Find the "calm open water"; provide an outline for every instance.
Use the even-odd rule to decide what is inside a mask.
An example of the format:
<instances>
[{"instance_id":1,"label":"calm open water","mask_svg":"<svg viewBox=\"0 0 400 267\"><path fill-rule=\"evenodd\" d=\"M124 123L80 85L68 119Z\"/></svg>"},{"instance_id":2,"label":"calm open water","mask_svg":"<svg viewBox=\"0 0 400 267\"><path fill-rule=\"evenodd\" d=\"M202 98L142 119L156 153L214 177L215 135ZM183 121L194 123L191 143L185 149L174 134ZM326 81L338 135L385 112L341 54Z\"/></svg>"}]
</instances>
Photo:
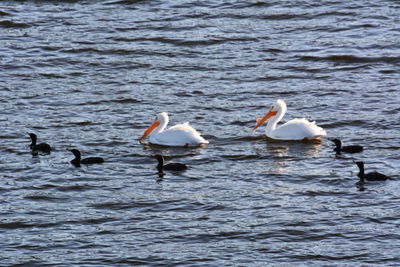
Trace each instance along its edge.
<instances>
[{"instance_id":1,"label":"calm open water","mask_svg":"<svg viewBox=\"0 0 400 267\"><path fill-rule=\"evenodd\" d=\"M0 204L0 265L51 266L145 265L156 266L353 266L400 266L400 181L367 183L363 191L356 187L358 169L352 160L365 160L367 171L378 170L399 180L400 146L400 15L400 3L396 1L196 1L192 0L166 1L110 0L104 1L1 1L0 6ZM251 134L256 118L262 116L278 98L284 99L289 107L283 122L300 116L314 121L328 132L328 137L339 137L345 144L360 144L366 147L362 154L334 156L332 143L326 139L319 143L276 142L264 138L264 126ZM137 141L157 113L163 111L170 113L171 124L189 121L211 143L204 148L192 149L143 146ZM187 163L191 168L180 174L167 173L162 179L158 178L154 154L162 153L168 161ZM75 169L69 162L73 157L67 149L80 148L84 156L103 156L107 163ZM37 132L40 141L49 143L56 149L49 155L31 156L28 146L30 142L27 132Z\"/></svg>"}]
</instances>

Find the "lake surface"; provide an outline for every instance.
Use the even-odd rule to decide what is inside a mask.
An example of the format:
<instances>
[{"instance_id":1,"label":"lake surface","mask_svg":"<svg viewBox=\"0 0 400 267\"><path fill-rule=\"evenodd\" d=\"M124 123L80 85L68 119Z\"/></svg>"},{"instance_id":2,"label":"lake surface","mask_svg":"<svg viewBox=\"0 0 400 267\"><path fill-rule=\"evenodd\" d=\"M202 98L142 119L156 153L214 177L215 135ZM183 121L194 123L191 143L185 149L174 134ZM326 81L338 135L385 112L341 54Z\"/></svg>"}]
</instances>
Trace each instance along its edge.
<instances>
[{"instance_id":1,"label":"lake surface","mask_svg":"<svg viewBox=\"0 0 400 267\"><path fill-rule=\"evenodd\" d=\"M362 188L356 186L358 169L353 160L365 160L366 171L377 170L399 180L400 146L400 3L396 1L151 1L126 0L89 1L1 1L0 6L0 177L1 207L0 212L0 266L51 266L313 266L400 266L400 181L369 182ZM280 142L266 139L263 126L251 133L256 118L264 115L279 97L287 102L288 110L282 121L304 117L324 128L329 135L320 142ZM171 148L138 144L138 140L157 113L169 112L171 125L188 121L211 143L203 148ZM155 154L163 154L168 162L181 162L190 166L184 173L168 173L160 179L156 169ZM103 164L76 168L69 163L73 156L67 149L79 148L85 156L103 156L107 161ZM37 133L40 142L47 142L55 148L50 155L31 156L28 132ZM327 138L341 138L344 145L359 144L365 148L363 153L334 156L333 145Z\"/></svg>"}]
</instances>

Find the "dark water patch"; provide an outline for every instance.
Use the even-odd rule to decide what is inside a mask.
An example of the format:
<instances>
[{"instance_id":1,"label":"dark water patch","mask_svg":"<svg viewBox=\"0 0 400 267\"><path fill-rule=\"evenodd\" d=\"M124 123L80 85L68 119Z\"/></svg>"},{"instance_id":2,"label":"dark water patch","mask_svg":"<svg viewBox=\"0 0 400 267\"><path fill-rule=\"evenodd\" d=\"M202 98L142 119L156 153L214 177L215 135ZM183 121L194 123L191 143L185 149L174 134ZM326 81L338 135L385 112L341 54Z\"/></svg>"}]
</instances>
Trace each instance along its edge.
<instances>
[{"instance_id":1,"label":"dark water patch","mask_svg":"<svg viewBox=\"0 0 400 267\"><path fill-rule=\"evenodd\" d=\"M103 3L103 5L133 5L144 2L150 2L146 0L118 0L116 1L111 1Z\"/></svg>"},{"instance_id":2,"label":"dark water patch","mask_svg":"<svg viewBox=\"0 0 400 267\"><path fill-rule=\"evenodd\" d=\"M266 140L265 135L255 132L252 131L252 126L255 125L255 119L254 121L250 121L243 124L243 125L247 125L245 129L247 128L249 130L247 131L248 135L246 135L238 137L226 137L228 138L220 137L216 138L215 142L222 145L227 144L244 144L249 142L264 141ZM233 124L236 125L242 125L240 124Z\"/></svg>"},{"instance_id":3,"label":"dark water patch","mask_svg":"<svg viewBox=\"0 0 400 267\"><path fill-rule=\"evenodd\" d=\"M397 70L380 70L379 72L383 74L393 74L397 73Z\"/></svg>"},{"instance_id":4,"label":"dark water patch","mask_svg":"<svg viewBox=\"0 0 400 267\"><path fill-rule=\"evenodd\" d=\"M204 204L191 202L192 203L181 203L175 200L166 200L157 203L153 202L133 201L134 202L122 203L109 202L101 203L91 204L91 207L98 209L110 209L115 210L136 209L140 209L141 212L149 212L151 211L155 212L160 211L158 212L177 211L181 210L183 211L190 207L191 209L199 207L197 206L203 207Z\"/></svg>"},{"instance_id":5,"label":"dark water patch","mask_svg":"<svg viewBox=\"0 0 400 267\"><path fill-rule=\"evenodd\" d=\"M0 21L0 27L9 28L28 28L33 26L33 25L25 23L20 23L7 20L2 20L4 21Z\"/></svg>"},{"instance_id":6,"label":"dark water patch","mask_svg":"<svg viewBox=\"0 0 400 267\"><path fill-rule=\"evenodd\" d=\"M46 78L50 78L51 80L51 78L58 79L66 78L65 76L53 73L39 73L39 75Z\"/></svg>"},{"instance_id":7,"label":"dark water patch","mask_svg":"<svg viewBox=\"0 0 400 267\"><path fill-rule=\"evenodd\" d=\"M309 79L309 77L305 76L300 76L290 75L284 76L286 75L281 75L279 76L268 76L256 79L258 80L256 81L270 81L285 80L302 79Z\"/></svg>"},{"instance_id":8,"label":"dark water patch","mask_svg":"<svg viewBox=\"0 0 400 267\"><path fill-rule=\"evenodd\" d=\"M261 1L250 2L244 1L239 1L237 2L229 2L223 3L219 5L214 6L214 8L230 9L245 8L250 8L257 7L255 8L266 7L270 7L275 5L275 3L273 2L269 2L269 3Z\"/></svg>"},{"instance_id":9,"label":"dark water patch","mask_svg":"<svg viewBox=\"0 0 400 267\"><path fill-rule=\"evenodd\" d=\"M366 121L362 120L342 120L344 121L340 121L330 122L332 123L326 122L324 123L324 127L329 129L330 128L338 128L346 126L351 126L356 127L354 126L359 126L359 127L368 125L368 123Z\"/></svg>"},{"instance_id":10,"label":"dark water patch","mask_svg":"<svg viewBox=\"0 0 400 267\"><path fill-rule=\"evenodd\" d=\"M72 72L65 75L68 76L80 77L85 75L85 73L81 72Z\"/></svg>"},{"instance_id":11,"label":"dark water patch","mask_svg":"<svg viewBox=\"0 0 400 267\"><path fill-rule=\"evenodd\" d=\"M194 96L190 94L185 92L181 92L174 94L175 96L180 97L190 97Z\"/></svg>"},{"instance_id":12,"label":"dark water patch","mask_svg":"<svg viewBox=\"0 0 400 267\"><path fill-rule=\"evenodd\" d=\"M362 24L358 25L354 25L347 27L340 27L332 28L326 27L320 28L320 30L324 29L328 32L333 32L333 33L349 31L354 31L357 29L371 28L375 28L379 27L379 25L365 24ZM361 36L357 35L353 36L356 37L360 37L361 39Z\"/></svg>"},{"instance_id":13,"label":"dark water patch","mask_svg":"<svg viewBox=\"0 0 400 267\"><path fill-rule=\"evenodd\" d=\"M147 203L143 202L139 202L135 203L136 202L128 203L121 203L109 202L105 202L103 203L99 203L91 204L90 206L97 209L105 209L118 210L131 209L139 207L143 208L150 207L154 204L151 202Z\"/></svg>"},{"instance_id":14,"label":"dark water patch","mask_svg":"<svg viewBox=\"0 0 400 267\"><path fill-rule=\"evenodd\" d=\"M325 191L319 190L321 191L313 191L308 190L304 191L300 191L296 192L296 195L301 196L315 197L322 196L327 196L325 197L334 196L339 196L343 194L344 193L340 190L330 191L323 190ZM357 181L356 179L354 183ZM355 186L354 184L354 188L356 188Z\"/></svg>"},{"instance_id":15,"label":"dark water patch","mask_svg":"<svg viewBox=\"0 0 400 267\"><path fill-rule=\"evenodd\" d=\"M58 51L62 49L64 47L56 46L47 46L42 45L33 47L35 49L39 49L43 51Z\"/></svg>"},{"instance_id":16,"label":"dark water patch","mask_svg":"<svg viewBox=\"0 0 400 267\"><path fill-rule=\"evenodd\" d=\"M76 122L69 122L70 125L83 126L87 126L92 124L96 124L94 122L90 121L78 121Z\"/></svg>"},{"instance_id":17,"label":"dark water patch","mask_svg":"<svg viewBox=\"0 0 400 267\"><path fill-rule=\"evenodd\" d=\"M50 223L32 222L16 221L12 222L0 222L0 229L7 229L12 230L16 229L33 228L49 228L54 227L58 225L57 223Z\"/></svg>"},{"instance_id":18,"label":"dark water patch","mask_svg":"<svg viewBox=\"0 0 400 267\"><path fill-rule=\"evenodd\" d=\"M59 186L55 184L44 184L42 185L33 185L31 189L38 190L43 190L56 188Z\"/></svg>"},{"instance_id":19,"label":"dark water patch","mask_svg":"<svg viewBox=\"0 0 400 267\"><path fill-rule=\"evenodd\" d=\"M358 263L361 259L367 258L369 257L369 253L363 252L359 252L352 255L341 255L335 256L319 254L318 255L314 254L297 255L293 255L293 258L296 259L303 261L314 261L324 263L322 262L341 261L346 260L352 262L349 260L357 260Z\"/></svg>"},{"instance_id":20,"label":"dark water patch","mask_svg":"<svg viewBox=\"0 0 400 267\"><path fill-rule=\"evenodd\" d=\"M139 27L135 27L131 25L128 25L131 27L118 27L114 29L117 31L126 32L139 30L140 29ZM137 40L133 38L121 37L112 37L111 40L125 42L131 42L133 40Z\"/></svg>"},{"instance_id":21,"label":"dark water patch","mask_svg":"<svg viewBox=\"0 0 400 267\"><path fill-rule=\"evenodd\" d=\"M89 101L84 103L78 104L81 105L85 105L83 106L90 105L100 105L110 103L127 104L136 104L141 102L142 101L132 98L124 98L120 99L115 99L105 100L93 101Z\"/></svg>"},{"instance_id":22,"label":"dark water patch","mask_svg":"<svg viewBox=\"0 0 400 267\"><path fill-rule=\"evenodd\" d=\"M355 12L349 12L334 10L336 11L331 11L323 12L316 14L313 16L314 18L323 17L335 17L333 18L340 17L348 17L352 18L357 15Z\"/></svg>"},{"instance_id":23,"label":"dark water patch","mask_svg":"<svg viewBox=\"0 0 400 267\"><path fill-rule=\"evenodd\" d=\"M11 16L11 14L4 11L0 10L0 16Z\"/></svg>"},{"instance_id":24,"label":"dark water patch","mask_svg":"<svg viewBox=\"0 0 400 267\"><path fill-rule=\"evenodd\" d=\"M284 53L286 51L279 49L273 48L269 48L267 49L261 49L260 52L271 53L276 53L276 54L280 53Z\"/></svg>"},{"instance_id":25,"label":"dark water patch","mask_svg":"<svg viewBox=\"0 0 400 267\"><path fill-rule=\"evenodd\" d=\"M96 218L83 218L75 219L71 218L63 222L63 223L71 225L77 224L78 225L87 225L91 226L98 225L115 221L115 218L111 217L98 217ZM114 232L113 232L114 234L116 233Z\"/></svg>"},{"instance_id":26,"label":"dark water patch","mask_svg":"<svg viewBox=\"0 0 400 267\"><path fill-rule=\"evenodd\" d=\"M62 186L59 185L55 187L56 190L62 192L81 192L85 191L94 190L100 188L97 186L95 186L87 184L74 184L76 185Z\"/></svg>"},{"instance_id":27,"label":"dark water patch","mask_svg":"<svg viewBox=\"0 0 400 267\"><path fill-rule=\"evenodd\" d=\"M57 3L70 3L87 2L87 0L57 0ZM54 1L50 0L34 0L31 2L42 3L54 3ZM68 6L66 6L64 7L66 11L73 11L76 9L69 9ZM21 1L24 2L24 0Z\"/></svg>"},{"instance_id":28,"label":"dark water patch","mask_svg":"<svg viewBox=\"0 0 400 267\"><path fill-rule=\"evenodd\" d=\"M180 46L194 47L197 46L209 46L231 42L254 42L259 40L256 38L248 38L250 37L242 38L209 38L205 40L201 39L197 40L177 39L165 38L166 37L160 38L161 37L151 38L133 38L120 37L112 39L115 41L130 42L154 42L158 43L171 44L179 47ZM73 49L72 52L76 52ZM67 50L70 51L72 50Z\"/></svg>"},{"instance_id":29,"label":"dark water patch","mask_svg":"<svg viewBox=\"0 0 400 267\"><path fill-rule=\"evenodd\" d=\"M262 90L255 92L255 95L260 96L274 96L275 98L275 95L287 96L291 96L299 94L301 94L301 92L297 90L283 90L269 91L265 90L261 91ZM258 108L265 108L265 106L258 106ZM273 104L271 101L271 105Z\"/></svg>"},{"instance_id":30,"label":"dark water patch","mask_svg":"<svg viewBox=\"0 0 400 267\"><path fill-rule=\"evenodd\" d=\"M188 243L188 241L195 241L201 243L214 242L212 241L217 242L223 240L248 239L251 234L250 232L244 231L219 231L221 232L216 232L204 233L196 235L192 235L184 236ZM175 239L180 240L180 237Z\"/></svg>"},{"instance_id":31,"label":"dark water patch","mask_svg":"<svg viewBox=\"0 0 400 267\"><path fill-rule=\"evenodd\" d=\"M299 57L299 60L310 61L324 61L342 63L384 63L395 64L400 63L400 57L361 57L346 55L335 55L331 56L323 57L307 56Z\"/></svg>"},{"instance_id":32,"label":"dark water patch","mask_svg":"<svg viewBox=\"0 0 400 267\"><path fill-rule=\"evenodd\" d=\"M167 258L156 256L150 255L152 256L141 256L143 257L137 256L130 256L124 259L118 259L110 261L106 261L106 263L111 264L119 264L140 265L161 265L159 266L168 265L178 265L178 263L171 260Z\"/></svg>"},{"instance_id":33,"label":"dark water patch","mask_svg":"<svg viewBox=\"0 0 400 267\"><path fill-rule=\"evenodd\" d=\"M282 13L284 14L271 14L258 16L259 19L271 21L292 20L305 19L309 19L309 16L302 14L286 14Z\"/></svg>"},{"instance_id":34,"label":"dark water patch","mask_svg":"<svg viewBox=\"0 0 400 267\"><path fill-rule=\"evenodd\" d=\"M230 122L231 125L246 126L250 125L251 123L255 123L255 120L251 121L234 121ZM245 141L249 141L247 140L242 140Z\"/></svg>"},{"instance_id":35,"label":"dark water patch","mask_svg":"<svg viewBox=\"0 0 400 267\"><path fill-rule=\"evenodd\" d=\"M53 201L58 201L63 199L56 197L48 195L28 195L23 197L26 199L27 199L35 201L48 201L52 202Z\"/></svg>"},{"instance_id":36,"label":"dark water patch","mask_svg":"<svg viewBox=\"0 0 400 267\"><path fill-rule=\"evenodd\" d=\"M264 159L266 158L258 155L222 155L221 157L225 159L236 161L243 161L250 160L250 161L255 159L260 160L264 158Z\"/></svg>"},{"instance_id":37,"label":"dark water patch","mask_svg":"<svg viewBox=\"0 0 400 267\"><path fill-rule=\"evenodd\" d=\"M87 48L80 48L64 49L59 52L61 52L71 54L80 54L80 53L84 54L88 53L89 54L111 55L128 55L136 52L135 50L115 49L100 49L89 47L85 47Z\"/></svg>"}]
</instances>

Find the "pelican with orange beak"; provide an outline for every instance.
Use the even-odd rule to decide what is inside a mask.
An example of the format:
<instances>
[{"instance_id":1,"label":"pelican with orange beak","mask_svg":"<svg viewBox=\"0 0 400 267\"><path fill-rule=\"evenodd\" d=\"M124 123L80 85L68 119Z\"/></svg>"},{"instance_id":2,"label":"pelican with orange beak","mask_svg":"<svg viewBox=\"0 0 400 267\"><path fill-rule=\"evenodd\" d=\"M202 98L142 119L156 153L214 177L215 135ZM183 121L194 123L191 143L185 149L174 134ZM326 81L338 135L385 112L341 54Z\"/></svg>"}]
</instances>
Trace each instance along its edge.
<instances>
[{"instance_id":1,"label":"pelican with orange beak","mask_svg":"<svg viewBox=\"0 0 400 267\"><path fill-rule=\"evenodd\" d=\"M257 118L255 127L252 130L254 131L264 123L267 122L266 131L266 136L272 139L279 140L291 140L295 141L306 140L311 140L318 139L322 136L326 136L326 131L322 128L316 125L315 122L309 122L306 118L298 119L293 119L277 127L277 123L283 118L286 112L287 107L284 101L280 99L278 99L275 105L272 106L267 113L263 118Z\"/></svg>"},{"instance_id":2,"label":"pelican with orange beak","mask_svg":"<svg viewBox=\"0 0 400 267\"><path fill-rule=\"evenodd\" d=\"M194 128L190 126L188 122L182 124L178 124L172 127L165 129L169 121L168 113L163 112L158 114L150 127L144 131L143 136L139 139L141 144L149 135L149 143L154 144L168 146L198 147L204 144L210 143L202 137Z\"/></svg>"}]
</instances>

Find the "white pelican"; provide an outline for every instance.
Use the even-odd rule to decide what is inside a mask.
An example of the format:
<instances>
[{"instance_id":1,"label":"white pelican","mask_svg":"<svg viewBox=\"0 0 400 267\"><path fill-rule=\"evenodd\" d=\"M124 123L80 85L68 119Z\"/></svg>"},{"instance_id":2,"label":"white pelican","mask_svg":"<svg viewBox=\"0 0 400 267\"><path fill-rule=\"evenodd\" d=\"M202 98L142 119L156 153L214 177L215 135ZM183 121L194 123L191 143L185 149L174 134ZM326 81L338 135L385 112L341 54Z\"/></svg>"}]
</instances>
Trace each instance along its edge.
<instances>
[{"instance_id":1,"label":"white pelican","mask_svg":"<svg viewBox=\"0 0 400 267\"><path fill-rule=\"evenodd\" d=\"M283 118L286 112L287 107L284 101L280 99L278 99L275 105L271 107L266 115L262 118L258 118L256 121L256 126L252 129L254 131L265 122L268 121L266 128L266 136L273 139L280 140L308 140L317 139L322 136L326 136L326 131L322 128L316 125L315 126L315 122L310 122L304 118L300 119L293 119L280 126L276 126L279 121Z\"/></svg>"},{"instance_id":2,"label":"white pelican","mask_svg":"<svg viewBox=\"0 0 400 267\"><path fill-rule=\"evenodd\" d=\"M150 127L144 131L143 135L140 139L141 144L145 140L147 136L151 136L149 138L150 143L155 144L167 146L173 146L196 147L204 144L210 143L202 137L195 129L190 126L188 122L182 124L178 124L165 130L165 129L169 121L168 113L164 112L158 114L156 118Z\"/></svg>"}]
</instances>

